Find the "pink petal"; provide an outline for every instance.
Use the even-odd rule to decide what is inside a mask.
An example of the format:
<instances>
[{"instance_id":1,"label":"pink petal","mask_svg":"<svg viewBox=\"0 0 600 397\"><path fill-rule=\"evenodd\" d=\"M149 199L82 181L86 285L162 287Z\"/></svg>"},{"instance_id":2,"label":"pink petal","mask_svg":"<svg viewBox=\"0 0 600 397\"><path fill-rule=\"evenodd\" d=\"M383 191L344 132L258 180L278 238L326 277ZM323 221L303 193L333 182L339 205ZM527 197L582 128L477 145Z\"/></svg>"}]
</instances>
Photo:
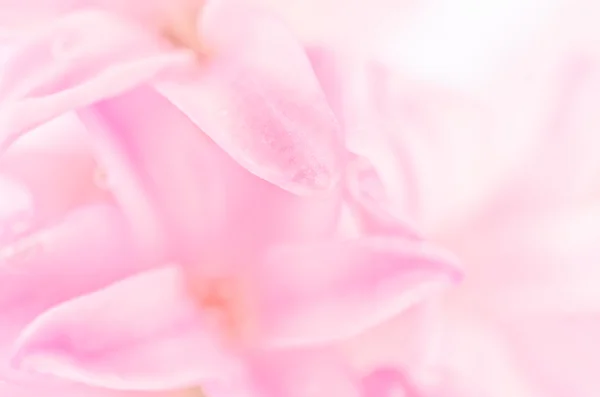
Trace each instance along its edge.
<instances>
[{"instance_id":1,"label":"pink petal","mask_svg":"<svg viewBox=\"0 0 600 397\"><path fill-rule=\"evenodd\" d=\"M75 153L91 155L92 154L89 137L86 136L85 130L72 112L43 124L18 140L7 153L18 153L36 149L39 150L43 149L54 153L71 154Z\"/></svg>"},{"instance_id":2,"label":"pink petal","mask_svg":"<svg viewBox=\"0 0 600 397\"><path fill-rule=\"evenodd\" d=\"M505 149L500 150L483 118L485 109L472 100L449 90L410 81L390 67L359 56L348 57L324 48L314 47L309 52L312 63L331 104L344 127L347 145L350 151L367 159L375 168L389 198L389 211L413 222L418 221L425 232L433 225L440 230L446 222L453 222L472 212L498 180L501 169L496 158L506 153Z\"/></svg>"},{"instance_id":3,"label":"pink petal","mask_svg":"<svg viewBox=\"0 0 600 397\"><path fill-rule=\"evenodd\" d=\"M166 267L126 279L97 292L80 297L52 309L41 315L22 333L14 360L15 364L31 370L86 384L124 390L164 390L196 386L205 381L224 380L233 375L235 364L220 348L220 344L202 318L194 301L188 297L184 278L178 267Z\"/></svg>"},{"instance_id":4,"label":"pink petal","mask_svg":"<svg viewBox=\"0 0 600 397\"><path fill-rule=\"evenodd\" d=\"M348 397L362 397L360 381L356 375L341 356L332 351L322 350L290 350L292 351L270 352L250 359L252 382L261 397L320 397L325 396Z\"/></svg>"},{"instance_id":5,"label":"pink petal","mask_svg":"<svg viewBox=\"0 0 600 397\"><path fill-rule=\"evenodd\" d=\"M273 249L257 276L261 298L258 307L265 323L264 333L267 343L293 345L299 345L350 338L392 318L438 289L457 281L460 277L460 273L453 260L444 252L425 243L388 237L368 237L363 239L317 244L283 246Z\"/></svg>"},{"instance_id":6,"label":"pink petal","mask_svg":"<svg viewBox=\"0 0 600 397\"><path fill-rule=\"evenodd\" d=\"M323 47L310 47L307 51L316 74L327 96L329 102L344 129L346 145L351 152L368 162L385 189L385 195L389 197L388 210L406 217L415 217L418 213L420 202L418 186L415 176L413 152L405 145L396 145L394 138L400 131L401 125L386 114L381 111L380 107L386 104L386 97L392 71L378 65L373 66L369 59L356 55L352 56ZM358 175L353 175L366 167L357 165L350 165L351 171L349 178L357 179ZM392 110L402 108L396 105ZM396 118L397 113L389 112Z\"/></svg>"},{"instance_id":7,"label":"pink petal","mask_svg":"<svg viewBox=\"0 0 600 397\"><path fill-rule=\"evenodd\" d=\"M420 395L415 387L412 385L410 380L407 375L403 374L400 369L392 367L380 367L370 373L362 379L363 387L363 393L364 397L391 397L398 395L409 397L417 397Z\"/></svg>"},{"instance_id":8,"label":"pink petal","mask_svg":"<svg viewBox=\"0 0 600 397\"><path fill-rule=\"evenodd\" d=\"M411 225L407 220L401 219L392 212L393 205L382 181L373 165L364 157L352 156L348 163L346 173L346 186L347 192L346 199L352 207L360 223L362 232L368 235L384 235L401 236L413 239L420 239L415 226Z\"/></svg>"},{"instance_id":9,"label":"pink petal","mask_svg":"<svg viewBox=\"0 0 600 397\"><path fill-rule=\"evenodd\" d=\"M0 247L0 315L2 319L0 330L0 376L9 379L20 375L7 369L6 352L24 326L40 313L50 307L80 294L98 289L122 277L140 270L150 264L139 260L132 247L127 225L119 211L111 205L97 204L77 209L68 214L61 222L50 225L44 225L21 221L16 225L24 225L14 229L18 234L13 234L9 240Z\"/></svg>"},{"instance_id":10,"label":"pink petal","mask_svg":"<svg viewBox=\"0 0 600 397\"><path fill-rule=\"evenodd\" d=\"M341 160L339 128L314 75L305 53L286 28L268 15L240 5L225 5L210 2L206 10L202 33L211 52L200 64L196 73L192 76L161 82L155 86L192 119L199 127L240 164L254 174L291 192L301 194L333 189L340 177Z\"/></svg>"},{"instance_id":11,"label":"pink petal","mask_svg":"<svg viewBox=\"0 0 600 397\"><path fill-rule=\"evenodd\" d=\"M147 0L139 1L129 0L125 1L117 0L1 0L0 5L0 37L14 37L32 30L68 13L88 9L99 9L119 14L130 19L135 22L141 22L158 29L160 27L151 25L162 22L160 18L173 7L185 7L191 0L172 0L168 2L161 0Z\"/></svg>"},{"instance_id":12,"label":"pink petal","mask_svg":"<svg viewBox=\"0 0 600 397\"><path fill-rule=\"evenodd\" d=\"M413 180L413 160L408 151L395 149L389 138L390 126L378 111L377 106L381 100L378 90L381 80L385 80L389 72L383 68L367 68L366 60L359 56L348 57L324 47L310 47L308 53L314 69L333 109L344 127L347 147L355 154L350 155L346 165L345 198L358 222L360 232L375 235L392 235L415 239L419 239L419 234L412 222L418 211L416 181Z\"/></svg>"},{"instance_id":13,"label":"pink petal","mask_svg":"<svg viewBox=\"0 0 600 397\"><path fill-rule=\"evenodd\" d=\"M171 248L183 256L180 260L184 260L196 253L208 235L207 228L214 226L210 222L211 210L219 210L224 203L219 201L219 207L212 207L211 186L222 177L212 170L220 170L212 161L216 147L202 137L201 131L161 95L145 85L113 98L102 101L78 112L81 119L89 130L98 152L99 161L106 172L107 184L133 225L135 234L141 240L143 249L156 246L157 242L168 236Z\"/></svg>"},{"instance_id":14,"label":"pink petal","mask_svg":"<svg viewBox=\"0 0 600 397\"><path fill-rule=\"evenodd\" d=\"M132 251L127 225L118 210L113 206L101 204L81 208L70 213L62 222L44 227L40 225L24 234L18 235L1 247L0 266L0 308L3 312L3 317L8 318L9 312L22 317L22 310L33 305L37 311L77 295L97 288L142 268L143 264L136 261L136 256ZM32 315L29 308L26 315Z\"/></svg>"},{"instance_id":15,"label":"pink petal","mask_svg":"<svg viewBox=\"0 0 600 397\"><path fill-rule=\"evenodd\" d=\"M470 214L498 179L495 158L486 149L493 153L493 143L488 134L481 133L488 130L483 109L471 99L446 89L405 80L391 69L372 63L365 68L370 82L369 93L376 124L383 131L374 143L367 145L366 152L359 152L371 160L380 172L385 184L392 191L392 200L402 205L412 218L418 221L424 231L430 231L432 226L440 229L455 222ZM354 147L371 140L364 133L353 136ZM378 155L379 151L386 155Z\"/></svg>"},{"instance_id":16,"label":"pink petal","mask_svg":"<svg viewBox=\"0 0 600 397\"><path fill-rule=\"evenodd\" d=\"M40 382L39 379L33 384L19 384L0 381L0 395L14 397L32 397L36 396L53 397L173 397L173 395L160 393L153 394L143 393L121 392L112 390L77 386L61 383L58 384L45 382Z\"/></svg>"},{"instance_id":17,"label":"pink petal","mask_svg":"<svg viewBox=\"0 0 600 397\"><path fill-rule=\"evenodd\" d=\"M33 199L29 191L12 179L0 175L0 244L14 237L14 235L19 233L21 225L27 224L33 216Z\"/></svg>"},{"instance_id":18,"label":"pink petal","mask_svg":"<svg viewBox=\"0 0 600 397\"><path fill-rule=\"evenodd\" d=\"M338 191L332 192L330 197L297 197L252 175L234 161L209 139L182 113L167 100L145 85L118 97L99 103L80 113L86 125L92 132L99 149L99 157L107 171L110 187L134 225L140 225L138 234L157 228L152 219L158 218L167 229L172 246L182 262L190 265L202 258L201 267L227 266L242 263L246 264L274 242L292 239L317 239L331 234L335 229L340 195Z\"/></svg>"},{"instance_id":19,"label":"pink petal","mask_svg":"<svg viewBox=\"0 0 600 397\"><path fill-rule=\"evenodd\" d=\"M56 153L48 150L38 149L32 149L18 153L10 153L0 159L0 168L8 176L22 182L28 189L32 197L32 206L35 210L35 218L37 222L56 222L67 212L71 209L87 203L107 199L108 194L95 184L94 176L97 171L96 164L91 156L80 153Z\"/></svg>"},{"instance_id":20,"label":"pink petal","mask_svg":"<svg viewBox=\"0 0 600 397\"><path fill-rule=\"evenodd\" d=\"M0 3L0 23L1 27L0 34L2 38L11 38L18 34L34 27L37 23L42 24L54 17L61 11L68 10L74 1L68 0L58 2L53 0L28 0L24 1L18 0L2 0Z\"/></svg>"},{"instance_id":21,"label":"pink petal","mask_svg":"<svg viewBox=\"0 0 600 397\"><path fill-rule=\"evenodd\" d=\"M439 364L443 338L446 333L444 318L441 312L444 299L449 294L445 294L441 296L426 300L412 307L393 319L374 328L343 344L343 350L356 368L360 369L361 373L367 373L384 365L394 367L402 371L407 378L426 379L435 378L439 373L438 362Z\"/></svg>"},{"instance_id":22,"label":"pink petal","mask_svg":"<svg viewBox=\"0 0 600 397\"><path fill-rule=\"evenodd\" d=\"M24 139L18 141L10 150L0 157L0 172L10 178L24 184L31 195L32 217L38 223L58 222L70 209L90 202L108 198L107 192L94 183L96 166L90 147L80 138L85 138L86 132L83 127L76 119L63 117L52 121L34 130Z\"/></svg>"},{"instance_id":23,"label":"pink petal","mask_svg":"<svg viewBox=\"0 0 600 397\"><path fill-rule=\"evenodd\" d=\"M161 71L187 63L190 59L190 54L183 52L164 52L154 39L134 25L130 25L109 14L97 11L83 11L70 14L38 32L17 47L16 51L9 56L2 85L0 85L0 97L3 102L3 109L0 113L0 125L3 131L0 137L0 147L5 147L26 131L40 124L75 108L82 107L103 98L117 94L150 79Z\"/></svg>"}]
</instances>

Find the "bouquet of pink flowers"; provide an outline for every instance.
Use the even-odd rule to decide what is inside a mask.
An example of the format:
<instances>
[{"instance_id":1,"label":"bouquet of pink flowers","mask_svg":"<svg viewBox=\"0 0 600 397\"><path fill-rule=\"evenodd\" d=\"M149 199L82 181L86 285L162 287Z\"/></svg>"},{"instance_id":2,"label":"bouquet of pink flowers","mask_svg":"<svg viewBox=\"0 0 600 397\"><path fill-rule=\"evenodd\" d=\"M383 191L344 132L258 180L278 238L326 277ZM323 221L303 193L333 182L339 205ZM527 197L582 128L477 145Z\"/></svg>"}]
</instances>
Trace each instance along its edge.
<instances>
[{"instance_id":1,"label":"bouquet of pink flowers","mask_svg":"<svg viewBox=\"0 0 600 397\"><path fill-rule=\"evenodd\" d=\"M595 144L600 143L600 48L593 39L600 8L587 1L512 4L490 1L493 12L466 0L409 3L391 0L310 2L241 0L1 0L2 62L0 80L0 397L597 397L600 393L600 341L600 253L599 158ZM527 7L534 7L539 15L526 20ZM498 40L499 19L506 37Z\"/></svg>"}]
</instances>

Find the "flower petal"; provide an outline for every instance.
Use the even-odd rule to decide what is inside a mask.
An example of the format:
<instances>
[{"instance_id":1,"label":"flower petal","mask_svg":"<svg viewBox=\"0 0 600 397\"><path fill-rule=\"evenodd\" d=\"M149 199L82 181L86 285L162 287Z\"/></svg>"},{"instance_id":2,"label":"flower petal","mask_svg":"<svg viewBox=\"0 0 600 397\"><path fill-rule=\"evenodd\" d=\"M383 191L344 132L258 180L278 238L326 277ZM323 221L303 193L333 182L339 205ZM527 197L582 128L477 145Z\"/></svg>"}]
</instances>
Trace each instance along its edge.
<instances>
[{"instance_id":1,"label":"flower petal","mask_svg":"<svg viewBox=\"0 0 600 397\"><path fill-rule=\"evenodd\" d=\"M5 37L12 38L18 36L64 15L71 12L88 9L100 9L121 15L137 22L148 23L149 27L159 27L151 25L161 22L160 17L173 8L184 6L196 0L174 0L167 2L163 0L126 1L118 0L0 0L0 39Z\"/></svg>"},{"instance_id":2,"label":"flower petal","mask_svg":"<svg viewBox=\"0 0 600 397\"><path fill-rule=\"evenodd\" d=\"M0 377L7 379L19 378L23 376L8 368L7 351L25 325L46 309L80 294L89 292L105 286L115 280L145 268L150 263L140 261L133 248L127 224L119 211L113 206L106 204L95 204L73 210L60 222L50 225L39 225L20 222L16 225L29 225L34 229L23 231L24 227L18 227L6 244L0 246L0 324Z\"/></svg>"},{"instance_id":3,"label":"flower petal","mask_svg":"<svg viewBox=\"0 0 600 397\"><path fill-rule=\"evenodd\" d=\"M346 173L346 186L347 192L346 199L352 207L359 221L363 233L370 235L382 235L401 236L411 239L420 239L415 226L411 225L408 220L400 219L392 213L391 201L383 183L378 173L371 163L365 157L353 156L348 163Z\"/></svg>"},{"instance_id":4,"label":"flower petal","mask_svg":"<svg viewBox=\"0 0 600 397\"><path fill-rule=\"evenodd\" d=\"M330 234L335 228L337 217L336 207L340 200L340 191L331 192L330 197L299 197L281 189L253 175L234 161L206 136L182 113L166 99L148 86L141 86L124 94L99 103L79 112L97 143L100 160L107 169L110 188L134 225L142 225L139 232L146 233L156 227L146 220L158 216L168 230L168 237L181 262L192 265L202 258L202 266L247 263L273 241L317 239Z\"/></svg>"},{"instance_id":5,"label":"flower petal","mask_svg":"<svg viewBox=\"0 0 600 397\"><path fill-rule=\"evenodd\" d=\"M324 396L355 397L361 396L360 389L360 380L339 354L325 350L302 349L296 350L271 352L254 357L250 361L252 380L256 389L260 391L258 395L266 397L320 397Z\"/></svg>"},{"instance_id":6,"label":"flower petal","mask_svg":"<svg viewBox=\"0 0 600 397\"><path fill-rule=\"evenodd\" d=\"M196 304L187 294L185 278L178 267L166 267L131 277L97 292L77 298L54 308L41 315L22 333L14 360L17 365L36 371L91 385L126 390L164 390L196 386L207 380L226 379L235 369L234 362L222 353L218 341L204 322Z\"/></svg>"},{"instance_id":7,"label":"flower petal","mask_svg":"<svg viewBox=\"0 0 600 397\"><path fill-rule=\"evenodd\" d=\"M63 113L124 91L150 79L166 69L189 62L191 58L189 52L165 52L153 38L135 26L126 23L111 15L98 11L75 12L57 20L22 43L9 55L0 89L0 97L4 106L0 114L0 124L2 131L0 138L0 148L5 148L20 135L30 129Z\"/></svg>"},{"instance_id":8,"label":"flower petal","mask_svg":"<svg viewBox=\"0 0 600 397\"><path fill-rule=\"evenodd\" d=\"M256 175L289 191L300 194L332 189L340 178L341 153L339 126L320 88L304 51L282 24L268 15L238 4L232 5L214 4L222 2L210 2L207 7L202 23L205 29L202 34L212 52L203 59L194 75L158 83L156 87L194 121L199 127L240 164Z\"/></svg>"},{"instance_id":9,"label":"flower petal","mask_svg":"<svg viewBox=\"0 0 600 397\"><path fill-rule=\"evenodd\" d=\"M0 308L5 319L8 311L18 311L32 304L40 310L77 295L103 286L123 276L140 269L141 264L135 261L136 255L132 250L127 226L118 210L111 205L99 204L80 208L70 213L62 222L17 236L1 248L0 265Z\"/></svg>"},{"instance_id":10,"label":"flower petal","mask_svg":"<svg viewBox=\"0 0 600 397\"><path fill-rule=\"evenodd\" d=\"M426 243L387 237L369 237L361 239L317 244L282 246L272 250L257 277L261 299L258 303L258 311L265 323L264 330L266 343L271 344L297 345L350 338L393 317L432 292L460 279L460 271L448 254Z\"/></svg>"},{"instance_id":11,"label":"flower petal","mask_svg":"<svg viewBox=\"0 0 600 397\"><path fill-rule=\"evenodd\" d=\"M0 395L14 397L29 397L33 396L56 397L173 397L173 394L155 394L123 392L112 390L96 388L92 388L78 385L66 384L63 382L46 382L36 379L36 382L31 384L25 384L0 381Z\"/></svg>"},{"instance_id":12,"label":"flower petal","mask_svg":"<svg viewBox=\"0 0 600 397\"><path fill-rule=\"evenodd\" d=\"M26 224L31 219L33 211L33 198L28 190L10 178L0 175L0 245L14 236L15 233L19 233L22 225Z\"/></svg>"},{"instance_id":13,"label":"flower petal","mask_svg":"<svg viewBox=\"0 0 600 397\"><path fill-rule=\"evenodd\" d=\"M397 394L404 396L415 396L419 395L417 389L412 385L408 376L402 372L400 368L392 366L393 367L378 367L362 379L363 387L363 391L366 397L384 397L393 396Z\"/></svg>"},{"instance_id":14,"label":"flower petal","mask_svg":"<svg viewBox=\"0 0 600 397\"><path fill-rule=\"evenodd\" d=\"M343 127L346 147L361 160L354 158L350 160L349 186L351 195L357 192L357 183L365 178L363 172L370 168L371 176L377 175L378 182L385 191L387 199L386 207L403 218L417 218L421 199L418 194L418 182L415 178L414 156L406 145L396 145L394 138L401 125L380 110L381 106L387 104L385 95L390 88L389 76L391 71L379 65L371 65L370 60L360 56L352 56L323 47L314 46L307 49L312 65L330 104ZM362 207L366 209L375 210L373 204ZM374 217L381 219L381 214ZM392 108L398 110L400 106ZM391 113L396 117L398 113Z\"/></svg>"},{"instance_id":15,"label":"flower petal","mask_svg":"<svg viewBox=\"0 0 600 397\"><path fill-rule=\"evenodd\" d=\"M90 202L108 199L107 191L101 188L95 181L96 164L91 149L85 140L87 134L84 128L72 114L71 117L60 117L33 130L25 138L21 139L0 158L0 173L26 186L31 198L31 205L34 210L35 223L44 224L57 222L71 209Z\"/></svg>"}]
</instances>

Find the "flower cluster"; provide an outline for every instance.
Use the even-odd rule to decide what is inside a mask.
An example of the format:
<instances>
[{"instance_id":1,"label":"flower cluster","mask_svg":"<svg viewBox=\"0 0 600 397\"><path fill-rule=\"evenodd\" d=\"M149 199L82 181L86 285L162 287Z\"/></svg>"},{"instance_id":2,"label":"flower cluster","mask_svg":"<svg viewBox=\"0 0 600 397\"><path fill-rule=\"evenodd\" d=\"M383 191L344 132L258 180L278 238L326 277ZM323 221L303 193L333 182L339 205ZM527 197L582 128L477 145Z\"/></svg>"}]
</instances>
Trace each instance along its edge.
<instances>
[{"instance_id":1,"label":"flower cluster","mask_svg":"<svg viewBox=\"0 0 600 397\"><path fill-rule=\"evenodd\" d=\"M1 0L0 31L7 33L0 91L0 395L10 397L396 397L589 397L600 391L594 372L598 303L595 236L600 229L600 211L594 197L600 162L595 154L600 57L589 50L556 59L542 53L519 71L550 65L533 81L522 82L519 72L497 85L495 99L476 101L452 89L411 79L402 69L367 55L364 49L323 40L308 43L272 9L244 0Z\"/></svg>"}]
</instances>

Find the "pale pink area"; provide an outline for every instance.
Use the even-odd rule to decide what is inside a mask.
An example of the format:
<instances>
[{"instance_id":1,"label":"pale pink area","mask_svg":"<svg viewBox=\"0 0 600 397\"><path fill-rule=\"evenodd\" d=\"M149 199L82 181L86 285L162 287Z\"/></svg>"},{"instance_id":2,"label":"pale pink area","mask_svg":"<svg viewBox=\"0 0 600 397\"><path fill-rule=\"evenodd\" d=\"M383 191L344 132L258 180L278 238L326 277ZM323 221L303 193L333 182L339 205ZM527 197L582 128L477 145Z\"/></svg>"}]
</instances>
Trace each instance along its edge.
<instances>
[{"instance_id":1,"label":"pale pink area","mask_svg":"<svg viewBox=\"0 0 600 397\"><path fill-rule=\"evenodd\" d=\"M421 395L440 396L590 397L599 394L598 369L598 256L598 148L600 125L597 108L600 65L596 41L599 36L596 23L600 10L593 2L561 2L546 18L530 22L536 28L517 43L506 41L508 49L495 67L485 66L485 80L439 80L445 87L438 87L428 70L403 67L404 75L386 79L409 89L400 90L389 84L379 93L385 120L395 119L399 109L404 109L411 118L401 117L393 138L402 148L392 148L401 158L407 151L413 160L413 177L420 207L415 215L423 233L453 251L464 261L466 276L463 283L453 291L354 342L347 348L358 365L366 369L388 364L409 372ZM482 46L488 44L486 35L471 40ZM409 77L420 75L427 82L414 84ZM457 125L447 118L448 110L453 117L463 114ZM400 338L408 338L409 343L395 343Z\"/></svg>"},{"instance_id":2,"label":"pale pink area","mask_svg":"<svg viewBox=\"0 0 600 397\"><path fill-rule=\"evenodd\" d=\"M356 51L372 51L375 41L379 41L385 38L389 38L389 29L397 29L413 19L415 11L419 9L421 4L426 2L415 0L373 0L366 3L361 0L348 0L344 1L336 0L252 0L256 3L266 6L278 13L302 39L311 44L321 44L326 43Z\"/></svg>"}]
</instances>

